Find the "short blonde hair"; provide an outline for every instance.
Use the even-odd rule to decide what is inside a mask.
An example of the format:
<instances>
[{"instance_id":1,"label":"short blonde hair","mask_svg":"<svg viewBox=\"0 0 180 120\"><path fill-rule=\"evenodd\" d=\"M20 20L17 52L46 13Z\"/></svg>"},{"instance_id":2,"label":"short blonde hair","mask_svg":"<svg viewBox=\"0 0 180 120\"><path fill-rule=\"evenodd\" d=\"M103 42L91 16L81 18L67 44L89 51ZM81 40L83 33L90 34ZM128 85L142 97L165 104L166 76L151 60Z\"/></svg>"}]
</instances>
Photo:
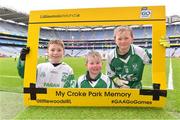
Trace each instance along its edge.
<instances>
[{"instance_id":1,"label":"short blonde hair","mask_svg":"<svg viewBox=\"0 0 180 120\"><path fill-rule=\"evenodd\" d=\"M55 44L60 45L63 49L64 51L64 42L61 40L56 39L54 40L50 40L48 43L48 49L51 44Z\"/></svg>"},{"instance_id":2,"label":"short blonde hair","mask_svg":"<svg viewBox=\"0 0 180 120\"><path fill-rule=\"evenodd\" d=\"M113 37L116 38L116 33L119 32L129 31L131 35L132 39L133 37L133 30L128 26L120 26L114 29L114 33Z\"/></svg>"},{"instance_id":3,"label":"short blonde hair","mask_svg":"<svg viewBox=\"0 0 180 120\"><path fill-rule=\"evenodd\" d=\"M89 52L88 53L85 58L86 58L86 65L88 62L88 58L90 57L97 58L101 59L99 60L102 61L102 58L100 53L96 51L93 50Z\"/></svg>"}]
</instances>

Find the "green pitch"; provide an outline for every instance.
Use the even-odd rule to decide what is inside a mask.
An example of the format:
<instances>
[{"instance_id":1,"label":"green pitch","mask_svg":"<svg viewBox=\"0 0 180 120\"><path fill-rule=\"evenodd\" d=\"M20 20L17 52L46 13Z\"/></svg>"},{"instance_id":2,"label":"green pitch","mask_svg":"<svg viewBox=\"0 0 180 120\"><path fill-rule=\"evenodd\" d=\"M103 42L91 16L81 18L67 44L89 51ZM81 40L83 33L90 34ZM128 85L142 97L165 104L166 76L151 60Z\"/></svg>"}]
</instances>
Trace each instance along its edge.
<instances>
[{"instance_id":1,"label":"green pitch","mask_svg":"<svg viewBox=\"0 0 180 120\"><path fill-rule=\"evenodd\" d=\"M23 105L23 93L22 95L23 87L23 80L18 76L16 67L17 61L11 58L0 58L0 102L1 109L0 114L0 119L143 119L141 120L148 119L180 119L180 81L179 83L180 77L180 58L173 58L172 60L173 70L174 90L168 90L167 105L163 108L140 108L118 107L31 107L25 108ZM63 60L68 63L74 70L75 76L76 78L82 74L84 74L86 70L85 66L85 62L83 58L67 58ZM143 76L143 86L151 86L151 65L145 67L145 70ZM103 71L105 74L105 68L106 62L103 62ZM40 58L40 62L45 62L44 58ZM169 65L169 60L167 60L167 65ZM167 70L169 69L167 66Z\"/></svg>"}]
</instances>

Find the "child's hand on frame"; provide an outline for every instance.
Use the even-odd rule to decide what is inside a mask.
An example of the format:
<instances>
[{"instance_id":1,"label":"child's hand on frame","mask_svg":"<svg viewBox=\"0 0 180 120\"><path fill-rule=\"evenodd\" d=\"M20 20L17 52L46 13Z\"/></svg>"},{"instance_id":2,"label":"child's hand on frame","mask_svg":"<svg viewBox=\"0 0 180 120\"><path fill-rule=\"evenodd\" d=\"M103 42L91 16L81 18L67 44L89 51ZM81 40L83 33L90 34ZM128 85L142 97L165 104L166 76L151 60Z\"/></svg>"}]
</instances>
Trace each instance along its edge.
<instances>
[{"instance_id":1,"label":"child's hand on frame","mask_svg":"<svg viewBox=\"0 0 180 120\"><path fill-rule=\"evenodd\" d=\"M28 54L30 50L30 48L29 47L25 47L21 50L20 55L20 59L23 61L25 61L26 57L26 54Z\"/></svg>"}]
</instances>

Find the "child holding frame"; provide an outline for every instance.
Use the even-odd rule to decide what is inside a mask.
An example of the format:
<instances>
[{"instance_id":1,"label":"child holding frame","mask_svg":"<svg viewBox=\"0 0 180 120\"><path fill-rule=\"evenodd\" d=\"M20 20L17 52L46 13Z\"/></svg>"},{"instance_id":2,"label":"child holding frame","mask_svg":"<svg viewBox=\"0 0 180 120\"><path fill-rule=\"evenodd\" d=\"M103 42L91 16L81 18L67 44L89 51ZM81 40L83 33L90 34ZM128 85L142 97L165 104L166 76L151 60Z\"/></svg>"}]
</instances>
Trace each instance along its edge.
<instances>
[{"instance_id":1,"label":"child holding frame","mask_svg":"<svg viewBox=\"0 0 180 120\"><path fill-rule=\"evenodd\" d=\"M114 39L117 46L116 47L116 48L109 53L107 59L107 74L114 83L117 88L135 88L139 89L142 88L142 84L141 82L144 66L146 64L152 63L151 62L151 54L149 54L147 50L145 50L142 48L133 44L133 33L132 29L128 26L119 26L121 27L117 27L114 31Z\"/></svg>"},{"instance_id":2,"label":"child holding frame","mask_svg":"<svg viewBox=\"0 0 180 120\"><path fill-rule=\"evenodd\" d=\"M51 40L48 42L48 46L47 50L49 59L49 62L43 63L37 65L37 74L36 87L45 88L53 87L60 88L73 88L76 86L76 82L74 79L73 69L67 64L63 62L62 61L62 60L64 56L64 45L63 41L59 40ZM29 48L25 47L27 48L23 48L20 54L20 58L17 66L19 75L23 78L24 76L24 63L26 56L29 52Z\"/></svg>"}]
</instances>

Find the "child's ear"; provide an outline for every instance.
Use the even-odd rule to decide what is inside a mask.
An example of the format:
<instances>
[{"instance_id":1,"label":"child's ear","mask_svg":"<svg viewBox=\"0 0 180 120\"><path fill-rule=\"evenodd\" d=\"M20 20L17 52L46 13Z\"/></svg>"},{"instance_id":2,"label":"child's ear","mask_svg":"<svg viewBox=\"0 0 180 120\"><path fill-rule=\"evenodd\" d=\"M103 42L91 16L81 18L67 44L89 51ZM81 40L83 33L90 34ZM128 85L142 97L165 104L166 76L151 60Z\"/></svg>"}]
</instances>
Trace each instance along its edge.
<instances>
[{"instance_id":1,"label":"child's ear","mask_svg":"<svg viewBox=\"0 0 180 120\"><path fill-rule=\"evenodd\" d=\"M85 63L86 68L87 67L87 63Z\"/></svg>"},{"instance_id":2,"label":"child's ear","mask_svg":"<svg viewBox=\"0 0 180 120\"><path fill-rule=\"evenodd\" d=\"M114 42L116 40L116 36L114 36Z\"/></svg>"},{"instance_id":3,"label":"child's ear","mask_svg":"<svg viewBox=\"0 0 180 120\"><path fill-rule=\"evenodd\" d=\"M134 39L133 37L131 43L132 44L134 40Z\"/></svg>"},{"instance_id":4,"label":"child's ear","mask_svg":"<svg viewBox=\"0 0 180 120\"><path fill-rule=\"evenodd\" d=\"M65 49L63 49L63 53L65 56Z\"/></svg>"}]
</instances>

